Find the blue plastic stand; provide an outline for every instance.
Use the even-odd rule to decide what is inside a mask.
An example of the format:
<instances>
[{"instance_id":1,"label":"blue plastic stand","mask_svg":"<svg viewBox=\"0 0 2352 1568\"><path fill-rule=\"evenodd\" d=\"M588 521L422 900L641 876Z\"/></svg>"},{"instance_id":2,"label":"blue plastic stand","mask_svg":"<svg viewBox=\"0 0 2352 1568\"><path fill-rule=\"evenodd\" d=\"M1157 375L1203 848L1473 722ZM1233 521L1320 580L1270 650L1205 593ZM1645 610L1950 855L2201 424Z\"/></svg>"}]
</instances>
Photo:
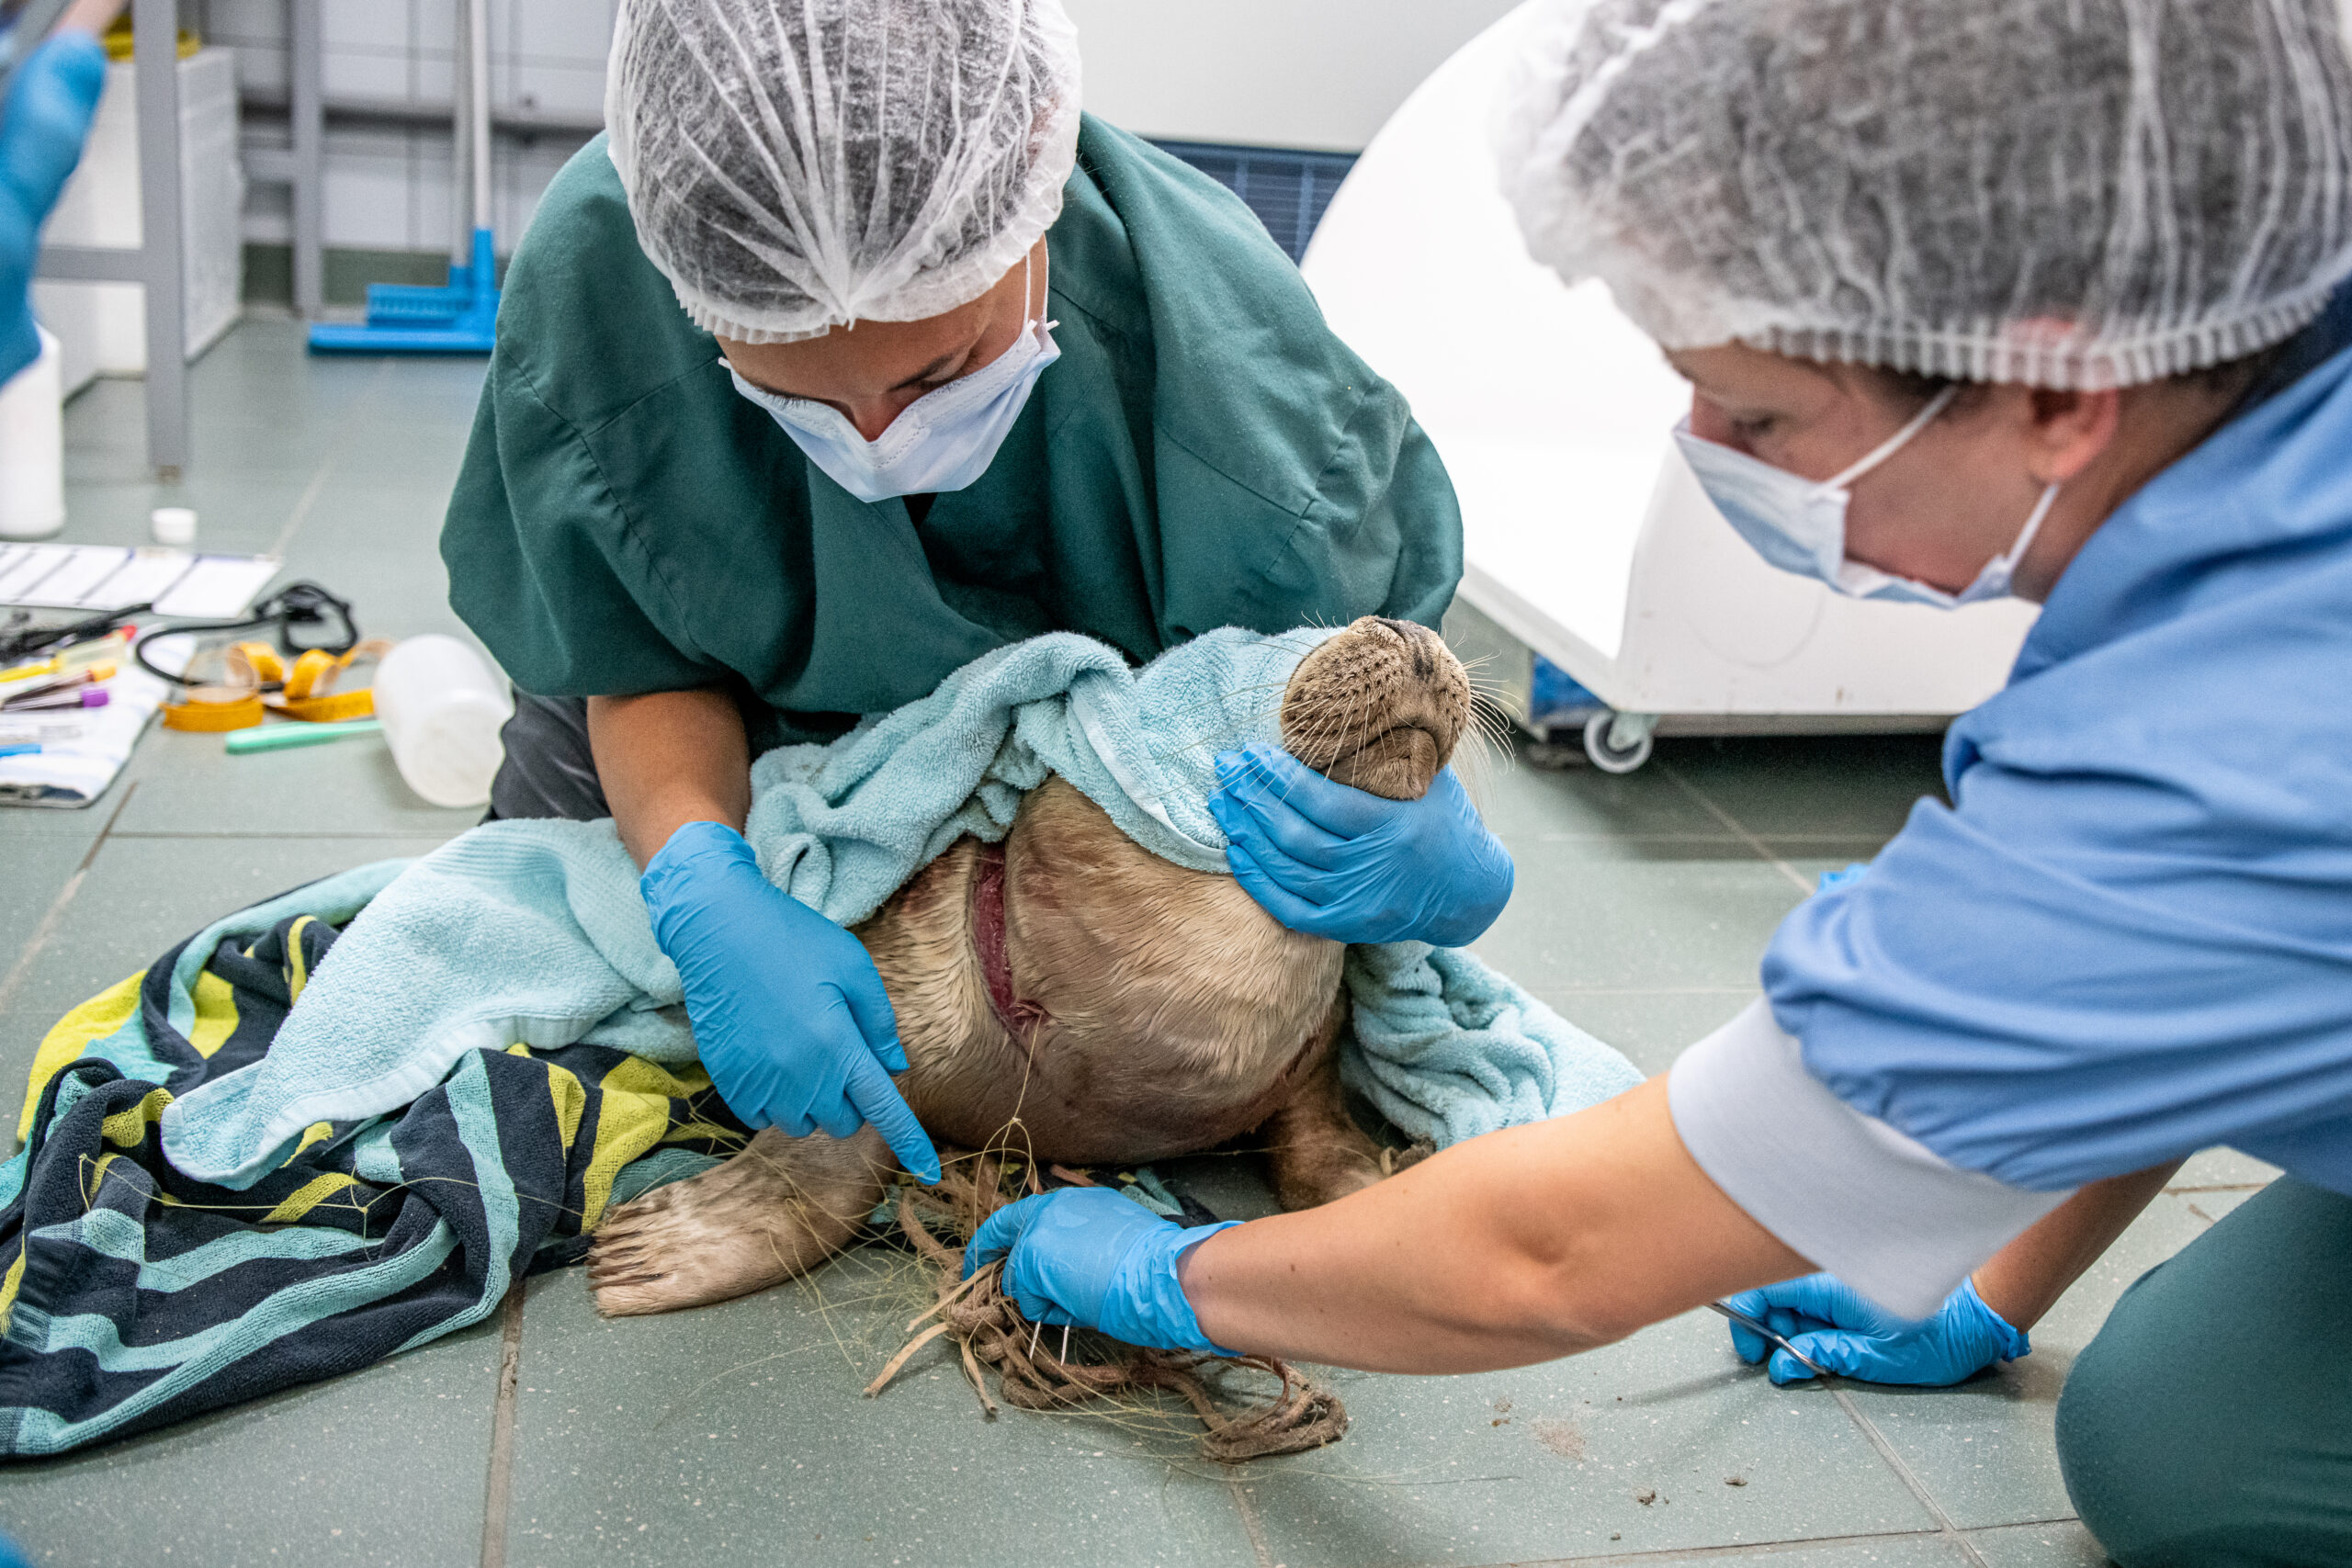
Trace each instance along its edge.
<instances>
[{"instance_id":1,"label":"blue plastic stand","mask_svg":"<svg viewBox=\"0 0 2352 1568\"><path fill-rule=\"evenodd\" d=\"M309 339L311 352L322 354L488 354L492 350L500 292L497 287L492 230L474 230L470 265L451 265L446 287L371 284L368 290L368 319L365 324L321 323L311 326Z\"/></svg>"}]
</instances>

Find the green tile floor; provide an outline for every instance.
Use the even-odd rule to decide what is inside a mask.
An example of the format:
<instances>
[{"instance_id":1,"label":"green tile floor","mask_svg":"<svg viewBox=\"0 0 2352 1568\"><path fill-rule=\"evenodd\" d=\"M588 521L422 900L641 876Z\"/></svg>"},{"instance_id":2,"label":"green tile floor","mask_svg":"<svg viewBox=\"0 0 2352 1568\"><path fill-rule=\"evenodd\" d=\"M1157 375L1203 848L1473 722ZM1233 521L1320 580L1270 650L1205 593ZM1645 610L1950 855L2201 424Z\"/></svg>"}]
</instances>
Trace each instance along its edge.
<instances>
[{"instance_id":1,"label":"green tile floor","mask_svg":"<svg viewBox=\"0 0 2352 1568\"><path fill-rule=\"evenodd\" d=\"M2032 1358L1953 1392L1773 1388L1736 1360L1715 1319L1690 1315L1574 1361L1456 1380L1337 1374L1355 1426L1335 1448L1225 1472L1190 1456L1181 1427L1136 1417L983 1416L947 1353L924 1352L879 1400L859 1397L910 1314L895 1253L853 1255L801 1283L676 1317L600 1321L577 1270L537 1279L499 1320L363 1372L62 1460L0 1469L0 1521L40 1564L701 1564L1364 1568L1503 1563L1751 1562L1781 1568L2087 1568L2103 1559L2072 1517L2051 1450L2052 1411L2067 1366L2121 1290L2269 1176L2250 1160L2211 1156L2197 1161L2041 1328ZM1770 931L1822 870L1871 855L1937 780L1931 739L1666 742L1645 772L1624 779L1494 761L1476 787L1520 863L1520 895L1481 951L1649 1071L1745 1005ZM160 500L196 505L208 547L280 552L289 567L355 598L368 634L457 631L434 541L481 378L479 361L307 360L291 322L251 321L197 367L195 465L168 496L145 478L136 383L100 382L68 409L72 540L134 542ZM469 823L407 794L375 740L232 760L214 739L155 732L109 795L86 812L0 811L0 1114L13 1122L38 1039L61 1013L237 903L368 860L421 852ZM1180 1176L1218 1212L1247 1218L1269 1200L1239 1159L1184 1161Z\"/></svg>"}]
</instances>

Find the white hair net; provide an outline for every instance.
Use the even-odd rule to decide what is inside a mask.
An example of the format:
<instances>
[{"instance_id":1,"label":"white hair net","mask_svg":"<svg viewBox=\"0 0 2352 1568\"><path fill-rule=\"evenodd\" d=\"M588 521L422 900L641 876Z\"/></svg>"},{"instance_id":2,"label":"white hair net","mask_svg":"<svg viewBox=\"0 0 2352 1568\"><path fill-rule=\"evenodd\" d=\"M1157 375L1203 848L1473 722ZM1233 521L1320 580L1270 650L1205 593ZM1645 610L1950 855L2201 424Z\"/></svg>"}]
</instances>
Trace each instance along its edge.
<instances>
[{"instance_id":1,"label":"white hair net","mask_svg":"<svg viewBox=\"0 0 2352 1568\"><path fill-rule=\"evenodd\" d=\"M609 146L641 244L698 326L737 341L768 343L805 340L857 320L906 321L935 315L978 297L1019 261L1057 217L1074 156L1081 100L1075 32L1057 0L624 0L616 19L605 94Z\"/></svg>"},{"instance_id":2,"label":"white hair net","mask_svg":"<svg viewBox=\"0 0 2352 1568\"><path fill-rule=\"evenodd\" d=\"M1794 355L1965 379L2077 389L2132 385L2232 360L2285 338L2314 316L2352 265L2352 80L2334 0L1542 0L1497 116L1501 175L1532 254L1571 281L1600 276L1630 318L1668 348L1739 342Z\"/></svg>"}]
</instances>

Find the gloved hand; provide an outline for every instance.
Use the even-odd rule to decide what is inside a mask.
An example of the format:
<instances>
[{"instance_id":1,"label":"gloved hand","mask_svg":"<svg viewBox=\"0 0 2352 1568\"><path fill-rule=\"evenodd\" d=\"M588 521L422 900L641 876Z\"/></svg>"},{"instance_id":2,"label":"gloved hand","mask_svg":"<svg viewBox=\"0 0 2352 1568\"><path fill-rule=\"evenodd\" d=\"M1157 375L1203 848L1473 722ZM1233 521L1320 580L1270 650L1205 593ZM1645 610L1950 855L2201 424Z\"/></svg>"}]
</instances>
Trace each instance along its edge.
<instances>
[{"instance_id":1,"label":"gloved hand","mask_svg":"<svg viewBox=\"0 0 2352 1568\"><path fill-rule=\"evenodd\" d=\"M0 382L12 378L39 356L39 343L28 292L37 263L41 228L80 156L106 77L106 54L98 41L85 31L61 32L40 45L17 70L0 109Z\"/></svg>"},{"instance_id":2,"label":"gloved hand","mask_svg":"<svg viewBox=\"0 0 2352 1568\"><path fill-rule=\"evenodd\" d=\"M773 1124L797 1136L820 1130L839 1139L871 1122L907 1168L926 1182L940 1179L938 1156L888 1075L908 1069L890 1001L871 959L853 935L767 882L747 840L722 824L702 820L682 825L648 865L641 883L658 944L678 967L700 1057L727 1107L754 1127Z\"/></svg>"},{"instance_id":3,"label":"gloved hand","mask_svg":"<svg viewBox=\"0 0 2352 1568\"><path fill-rule=\"evenodd\" d=\"M1440 770L1426 795L1419 801L1394 801L1331 781L1278 748L1254 747L1216 758L1221 785L1208 807L1230 840L1227 863L1245 890L1281 924L1292 930L1353 943L1417 940L1449 947L1464 945L1487 931L1510 897L1515 874L1509 852L1483 824L1451 767Z\"/></svg>"},{"instance_id":4,"label":"gloved hand","mask_svg":"<svg viewBox=\"0 0 2352 1568\"><path fill-rule=\"evenodd\" d=\"M1894 1317L1829 1274L1818 1273L1728 1297L1726 1304L1765 1323L1824 1369L1845 1376L1884 1383L1940 1386L1956 1383L1997 1361L2018 1359L2030 1352L2030 1339L1984 1303L1971 1280L1964 1280L1932 1318L1916 1321ZM1769 1374L1775 1385L1804 1381L1814 1376L1792 1358L1736 1323L1730 1325L1736 1351L1751 1365L1770 1353Z\"/></svg>"},{"instance_id":5,"label":"gloved hand","mask_svg":"<svg viewBox=\"0 0 2352 1568\"><path fill-rule=\"evenodd\" d=\"M1071 1187L1019 1201L997 1211L981 1225L965 1252L965 1278L990 1260L1005 1258L1003 1289L1035 1323L1091 1326L1129 1345L1232 1355L1207 1339L1178 1282L1177 1267L1182 1253L1236 1221L1185 1229L1159 1217L1116 1191L1100 1188Z\"/></svg>"}]
</instances>

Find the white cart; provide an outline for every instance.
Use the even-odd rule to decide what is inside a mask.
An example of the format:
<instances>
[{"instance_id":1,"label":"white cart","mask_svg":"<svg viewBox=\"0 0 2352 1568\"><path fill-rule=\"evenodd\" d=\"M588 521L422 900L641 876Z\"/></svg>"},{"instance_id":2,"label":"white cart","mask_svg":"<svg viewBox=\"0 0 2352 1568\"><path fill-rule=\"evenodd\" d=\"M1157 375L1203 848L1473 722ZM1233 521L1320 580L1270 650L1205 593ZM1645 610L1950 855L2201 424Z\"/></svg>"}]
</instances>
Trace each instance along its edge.
<instances>
[{"instance_id":1,"label":"white cart","mask_svg":"<svg viewBox=\"0 0 2352 1568\"><path fill-rule=\"evenodd\" d=\"M1446 633L1465 654L1483 654L1521 721L1542 733L1574 728L1597 766L1628 773L1648 758L1652 735L1934 730L1999 689L2036 609L2016 601L1949 610L1854 601L1766 565L1714 512L1669 435L1688 406L1688 388L1595 282L1570 288L1528 256L1496 175L1487 132L1504 68L1523 25L1524 6L1474 39L1418 88L1371 143L1328 209L1302 266L1333 329L1407 396L1451 471L1464 512L1467 569ZM1533 702L1537 655L1590 694L1566 709Z\"/></svg>"}]
</instances>

